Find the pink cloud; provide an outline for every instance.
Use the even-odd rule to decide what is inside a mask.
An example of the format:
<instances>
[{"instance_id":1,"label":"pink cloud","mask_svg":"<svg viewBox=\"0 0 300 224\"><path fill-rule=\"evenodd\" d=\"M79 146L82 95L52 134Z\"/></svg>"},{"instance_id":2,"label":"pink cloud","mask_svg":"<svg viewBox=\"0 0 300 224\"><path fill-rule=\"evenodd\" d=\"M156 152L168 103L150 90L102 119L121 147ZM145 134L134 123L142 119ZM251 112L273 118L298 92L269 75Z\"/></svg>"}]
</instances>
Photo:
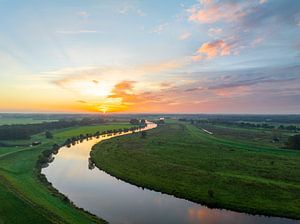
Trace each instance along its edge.
<instances>
[{"instance_id":1,"label":"pink cloud","mask_svg":"<svg viewBox=\"0 0 300 224\"><path fill-rule=\"evenodd\" d=\"M267 3L268 0L260 0L259 2L260 4L264 4Z\"/></svg>"},{"instance_id":2,"label":"pink cloud","mask_svg":"<svg viewBox=\"0 0 300 224\"><path fill-rule=\"evenodd\" d=\"M213 89L213 93L217 96L224 97L238 97L243 96L249 94L251 88L243 86L237 86L239 87L227 88L222 88L214 90Z\"/></svg>"},{"instance_id":3,"label":"pink cloud","mask_svg":"<svg viewBox=\"0 0 300 224\"><path fill-rule=\"evenodd\" d=\"M264 38L262 37L258 37L252 42L251 46L254 47L255 47L260 44L264 41Z\"/></svg>"},{"instance_id":4,"label":"pink cloud","mask_svg":"<svg viewBox=\"0 0 300 224\"><path fill-rule=\"evenodd\" d=\"M214 1L210 0L206 0L204 1L200 1L200 7L199 5L195 5L190 9L188 10L189 14L190 12L189 21L192 21L202 23L214 23L222 20L223 21L229 22L236 21L241 18L245 16L247 13L242 4L232 3L215 3Z\"/></svg>"},{"instance_id":5,"label":"pink cloud","mask_svg":"<svg viewBox=\"0 0 300 224\"><path fill-rule=\"evenodd\" d=\"M228 44L223 40L218 40L211 42L207 42L201 45L201 46L197 51L197 55L191 57L194 60L211 59L217 56L223 56L230 55L232 51L231 46Z\"/></svg>"}]
</instances>

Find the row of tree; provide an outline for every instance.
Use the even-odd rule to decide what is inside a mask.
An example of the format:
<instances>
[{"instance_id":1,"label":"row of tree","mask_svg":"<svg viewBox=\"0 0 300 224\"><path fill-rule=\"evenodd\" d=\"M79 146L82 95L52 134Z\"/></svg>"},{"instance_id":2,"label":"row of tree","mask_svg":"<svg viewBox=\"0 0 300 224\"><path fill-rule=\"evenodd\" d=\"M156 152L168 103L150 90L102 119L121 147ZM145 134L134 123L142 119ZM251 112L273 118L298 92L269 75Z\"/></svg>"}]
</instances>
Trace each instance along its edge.
<instances>
[{"instance_id":1,"label":"row of tree","mask_svg":"<svg viewBox=\"0 0 300 224\"><path fill-rule=\"evenodd\" d=\"M52 149L45 150L39 158L37 165L39 168L42 167L46 167L50 161L51 162L53 159L52 154L57 154L60 147L64 146L71 147L71 145L75 145L75 144L83 141L86 139L90 139L94 137L98 138L102 135L107 135L107 136L119 134L129 132L134 132L141 129L146 127L146 124L143 125L135 126L128 128L113 129L100 132L101 131L98 131L92 134L93 133L79 134L81 135L71 137L66 139L64 143L61 146L57 144L53 144ZM142 139L146 137L146 132L142 131L141 135ZM48 136L52 136L51 132L46 132L46 138L48 134Z\"/></svg>"},{"instance_id":2,"label":"row of tree","mask_svg":"<svg viewBox=\"0 0 300 224\"><path fill-rule=\"evenodd\" d=\"M81 142L86 139L90 139L94 137L98 138L102 135L106 135L109 136L123 133L130 132L134 132L138 130L140 130L146 127L146 124L142 125L140 124L139 126L135 126L128 128L113 129L100 132L101 131L98 131L92 134L92 133L81 134L77 136L74 136L70 138L66 139L65 143L63 144L69 147L79 142Z\"/></svg>"},{"instance_id":3,"label":"row of tree","mask_svg":"<svg viewBox=\"0 0 300 224\"><path fill-rule=\"evenodd\" d=\"M130 121L130 124L135 125L146 125L146 120L145 119L141 119L141 120L134 118L136 119L130 119L129 123Z\"/></svg>"}]
</instances>

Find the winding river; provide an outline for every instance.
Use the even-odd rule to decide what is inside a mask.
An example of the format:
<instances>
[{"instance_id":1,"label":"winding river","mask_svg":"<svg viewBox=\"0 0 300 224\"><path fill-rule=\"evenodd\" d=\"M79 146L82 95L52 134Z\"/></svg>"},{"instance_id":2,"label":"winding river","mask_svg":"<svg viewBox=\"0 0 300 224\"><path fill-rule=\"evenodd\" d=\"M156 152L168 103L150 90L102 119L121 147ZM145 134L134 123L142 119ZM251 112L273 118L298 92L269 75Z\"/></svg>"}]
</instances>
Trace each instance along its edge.
<instances>
[{"instance_id":1,"label":"winding river","mask_svg":"<svg viewBox=\"0 0 300 224\"><path fill-rule=\"evenodd\" d=\"M173 196L150 190L141 188L118 179L93 166L89 161L90 151L92 146L103 140L120 135L120 134L112 136L102 136L98 139L86 140L70 147L62 147L59 151L54 160L48 167L42 169L42 173L46 175L48 181L52 183L55 188L65 195L78 206L104 219L113 224L132 224L136 223L141 224L165 223L180 224L184 223L199 224L233 224L237 223L250 224L254 223L275 224L299 224L299 221L282 218L253 215L220 209L211 209L199 204L186 200L177 198ZM155 128L156 124L150 123L145 129Z\"/></svg>"}]
</instances>

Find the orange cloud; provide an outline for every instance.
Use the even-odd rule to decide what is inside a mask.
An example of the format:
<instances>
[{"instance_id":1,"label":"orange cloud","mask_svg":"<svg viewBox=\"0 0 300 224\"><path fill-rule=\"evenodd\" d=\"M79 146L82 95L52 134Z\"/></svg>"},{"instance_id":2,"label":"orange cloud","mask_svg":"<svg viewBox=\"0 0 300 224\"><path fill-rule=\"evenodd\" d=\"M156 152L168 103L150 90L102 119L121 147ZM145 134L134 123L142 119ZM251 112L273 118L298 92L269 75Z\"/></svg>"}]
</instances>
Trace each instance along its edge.
<instances>
[{"instance_id":1,"label":"orange cloud","mask_svg":"<svg viewBox=\"0 0 300 224\"><path fill-rule=\"evenodd\" d=\"M226 41L221 40L217 40L212 42L207 42L203 44L202 45L197 51L197 55L192 56L192 59L195 60L209 59L213 58L217 56L223 56L230 55L232 50L230 45L225 42Z\"/></svg>"},{"instance_id":2,"label":"orange cloud","mask_svg":"<svg viewBox=\"0 0 300 224\"><path fill-rule=\"evenodd\" d=\"M158 92L140 92L135 89L135 85L138 84L136 81L130 81L126 80L116 84L113 88L110 95L109 95L104 99L96 101L85 102L85 107L90 109L88 111L100 111L104 113L109 112L119 112L128 111L126 112L135 111L145 111L149 109L149 105L153 106L153 104L160 103L161 99ZM77 101L77 102L82 104L82 101ZM165 86L165 82L161 85Z\"/></svg>"}]
</instances>

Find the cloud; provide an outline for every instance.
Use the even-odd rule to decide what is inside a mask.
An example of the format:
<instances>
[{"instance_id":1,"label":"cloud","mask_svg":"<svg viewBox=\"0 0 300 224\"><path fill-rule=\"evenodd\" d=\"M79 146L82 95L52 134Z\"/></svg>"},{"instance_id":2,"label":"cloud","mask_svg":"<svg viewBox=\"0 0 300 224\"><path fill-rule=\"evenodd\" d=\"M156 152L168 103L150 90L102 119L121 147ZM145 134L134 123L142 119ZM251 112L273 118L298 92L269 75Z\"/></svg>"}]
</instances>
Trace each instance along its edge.
<instances>
[{"instance_id":1,"label":"cloud","mask_svg":"<svg viewBox=\"0 0 300 224\"><path fill-rule=\"evenodd\" d=\"M89 17L89 13L85 11L80 11L76 14L83 18L85 18Z\"/></svg>"},{"instance_id":2,"label":"cloud","mask_svg":"<svg viewBox=\"0 0 300 224\"><path fill-rule=\"evenodd\" d=\"M268 2L268 0L260 0L259 2L260 4L264 4Z\"/></svg>"},{"instance_id":3,"label":"cloud","mask_svg":"<svg viewBox=\"0 0 300 224\"><path fill-rule=\"evenodd\" d=\"M258 37L252 42L251 46L254 47L255 47L260 44L264 41L264 38L262 37Z\"/></svg>"},{"instance_id":4,"label":"cloud","mask_svg":"<svg viewBox=\"0 0 300 224\"><path fill-rule=\"evenodd\" d=\"M159 102L164 101L161 96L161 92L138 91L135 89L135 85L139 83L138 82L129 80L124 80L124 81L117 83L114 87L112 91L112 94L107 97L108 100L115 100L116 103L114 105L115 109L118 108L122 110L128 110L137 111L144 110L150 106L154 104L161 103ZM104 106L109 110L107 111L112 111L112 107L111 109L108 104L107 106Z\"/></svg>"},{"instance_id":5,"label":"cloud","mask_svg":"<svg viewBox=\"0 0 300 224\"><path fill-rule=\"evenodd\" d=\"M223 29L219 28L210 28L208 32L208 35L213 37L216 36L220 35L223 31Z\"/></svg>"},{"instance_id":6,"label":"cloud","mask_svg":"<svg viewBox=\"0 0 300 224\"><path fill-rule=\"evenodd\" d=\"M134 84L137 82L135 81L130 81L126 80L116 84L114 87L114 90L113 88L112 93L116 95L125 94L129 94L133 92Z\"/></svg>"},{"instance_id":7,"label":"cloud","mask_svg":"<svg viewBox=\"0 0 300 224\"><path fill-rule=\"evenodd\" d=\"M163 23L161 24L160 24L151 31L151 33L159 33L157 34L161 33L166 30L166 28L170 25L167 23Z\"/></svg>"},{"instance_id":8,"label":"cloud","mask_svg":"<svg viewBox=\"0 0 300 224\"><path fill-rule=\"evenodd\" d=\"M143 11L141 9L137 9L136 12L139 16L146 16L147 14Z\"/></svg>"},{"instance_id":9,"label":"cloud","mask_svg":"<svg viewBox=\"0 0 300 224\"><path fill-rule=\"evenodd\" d=\"M273 86L276 84L280 84L289 86L289 83L293 82L297 83L299 80L298 74L300 70L300 66L290 66L292 67L274 68L245 69L243 70L222 72L218 74L216 78L211 77L204 81L197 83L193 84L187 88L184 89L185 92L201 92L210 90L214 90L237 89L249 87L254 86L269 85ZM207 73L208 77L214 74ZM201 73L196 75L199 76L204 74Z\"/></svg>"},{"instance_id":10,"label":"cloud","mask_svg":"<svg viewBox=\"0 0 300 224\"><path fill-rule=\"evenodd\" d=\"M39 77L43 77L51 83L73 94L86 100L96 100L100 98L104 98L108 95L111 95L112 91L117 83L120 83L124 80L135 80L134 82L128 83L121 83L128 85L123 87L128 89L134 85L134 90L146 92L147 91L158 91L167 89L172 87L170 78L168 76L164 78L160 73L168 71L184 66L183 62L177 61L168 61L155 64L149 64L139 65L131 68L121 67L120 68L114 67L94 67L72 68L67 68L55 71L47 72L40 75ZM152 75L150 80L148 74Z\"/></svg>"},{"instance_id":11,"label":"cloud","mask_svg":"<svg viewBox=\"0 0 300 224\"><path fill-rule=\"evenodd\" d=\"M188 32L184 32L181 34L180 35L178 38L180 40L184 40L188 39L191 35L192 34Z\"/></svg>"},{"instance_id":12,"label":"cloud","mask_svg":"<svg viewBox=\"0 0 300 224\"><path fill-rule=\"evenodd\" d=\"M192 22L208 25L202 27L207 29L207 34L215 39L223 39L226 43L231 41L235 42L234 48L236 53L238 51L246 51L247 49L256 47L264 41L262 40L283 43L282 35L291 32L291 28L294 28L295 24L300 26L299 13L300 1L287 0L285 1L272 1L272 4L267 4L266 0L241 1L231 0L225 0L221 1L215 0L207 0L205 1L200 1L189 9L188 10L188 20ZM201 54L197 54L191 57L194 60L201 60L205 59L205 56ZM295 44L295 38L296 34L290 34L290 47ZM270 51L274 50L274 46L264 46L265 48L269 47ZM213 24L216 28L211 27L210 24ZM212 43L213 40L207 41Z\"/></svg>"},{"instance_id":13,"label":"cloud","mask_svg":"<svg viewBox=\"0 0 300 224\"><path fill-rule=\"evenodd\" d=\"M228 107L235 111L240 111L236 105L246 100L256 103L256 99L272 97L285 97L290 100L296 100L295 95L299 89L298 87L300 66L283 67L235 70L220 72L176 73L172 74L190 82L185 81L172 82L167 79L163 80L155 79L148 80L138 79L140 76L131 75L136 69L143 72L153 70L151 65L149 69L144 65L140 65L125 72L129 74L123 77L121 70L97 69L86 69L85 73L79 72L77 68L73 72L69 69L64 69L62 73L66 76L64 80L57 80L56 84L62 88L78 93L82 87L86 86L89 90L101 88L101 83L109 86L108 94L103 97L96 94L93 98L90 94L76 94L75 97L80 97L80 101L77 101L82 108L87 108L91 111L114 112L159 112L176 111L180 112L197 111L203 111L204 107L206 112L213 111L219 111L221 104L223 109ZM113 78L114 71L118 79L110 80L106 77ZM170 66L157 66L163 69L170 68ZM60 72L53 72L57 75Z\"/></svg>"},{"instance_id":14,"label":"cloud","mask_svg":"<svg viewBox=\"0 0 300 224\"><path fill-rule=\"evenodd\" d=\"M182 60L172 60L159 63L155 64L148 64L135 67L137 68L135 69L140 70L147 73L158 73L163 71L167 71L176 69L181 68L187 64L188 62L188 61L184 59Z\"/></svg>"},{"instance_id":15,"label":"cloud","mask_svg":"<svg viewBox=\"0 0 300 224\"><path fill-rule=\"evenodd\" d=\"M231 46L228 44L223 40L215 40L217 41L203 43L199 49L196 51L197 55L193 56L192 59L195 60L211 59L217 56L223 56L230 55L232 51Z\"/></svg>"},{"instance_id":16,"label":"cloud","mask_svg":"<svg viewBox=\"0 0 300 224\"><path fill-rule=\"evenodd\" d=\"M117 11L118 13L126 15L131 12L132 12L140 16L146 16L147 14L142 10L131 4L125 4L121 6Z\"/></svg>"},{"instance_id":17,"label":"cloud","mask_svg":"<svg viewBox=\"0 0 300 224\"><path fill-rule=\"evenodd\" d=\"M69 35L76 34L91 34L104 33L103 31L97 30L58 30L60 31L56 31L56 33L61 34L71 34Z\"/></svg>"},{"instance_id":18,"label":"cloud","mask_svg":"<svg viewBox=\"0 0 300 224\"><path fill-rule=\"evenodd\" d=\"M248 12L246 7L244 7L244 4L232 2L219 2L215 3L215 2L211 0L212 1L205 0L207 1L200 1L200 4L195 5L187 11L190 13L189 20L190 21L202 23L214 23L219 21L228 22L238 21L241 18L245 16Z\"/></svg>"}]
</instances>

